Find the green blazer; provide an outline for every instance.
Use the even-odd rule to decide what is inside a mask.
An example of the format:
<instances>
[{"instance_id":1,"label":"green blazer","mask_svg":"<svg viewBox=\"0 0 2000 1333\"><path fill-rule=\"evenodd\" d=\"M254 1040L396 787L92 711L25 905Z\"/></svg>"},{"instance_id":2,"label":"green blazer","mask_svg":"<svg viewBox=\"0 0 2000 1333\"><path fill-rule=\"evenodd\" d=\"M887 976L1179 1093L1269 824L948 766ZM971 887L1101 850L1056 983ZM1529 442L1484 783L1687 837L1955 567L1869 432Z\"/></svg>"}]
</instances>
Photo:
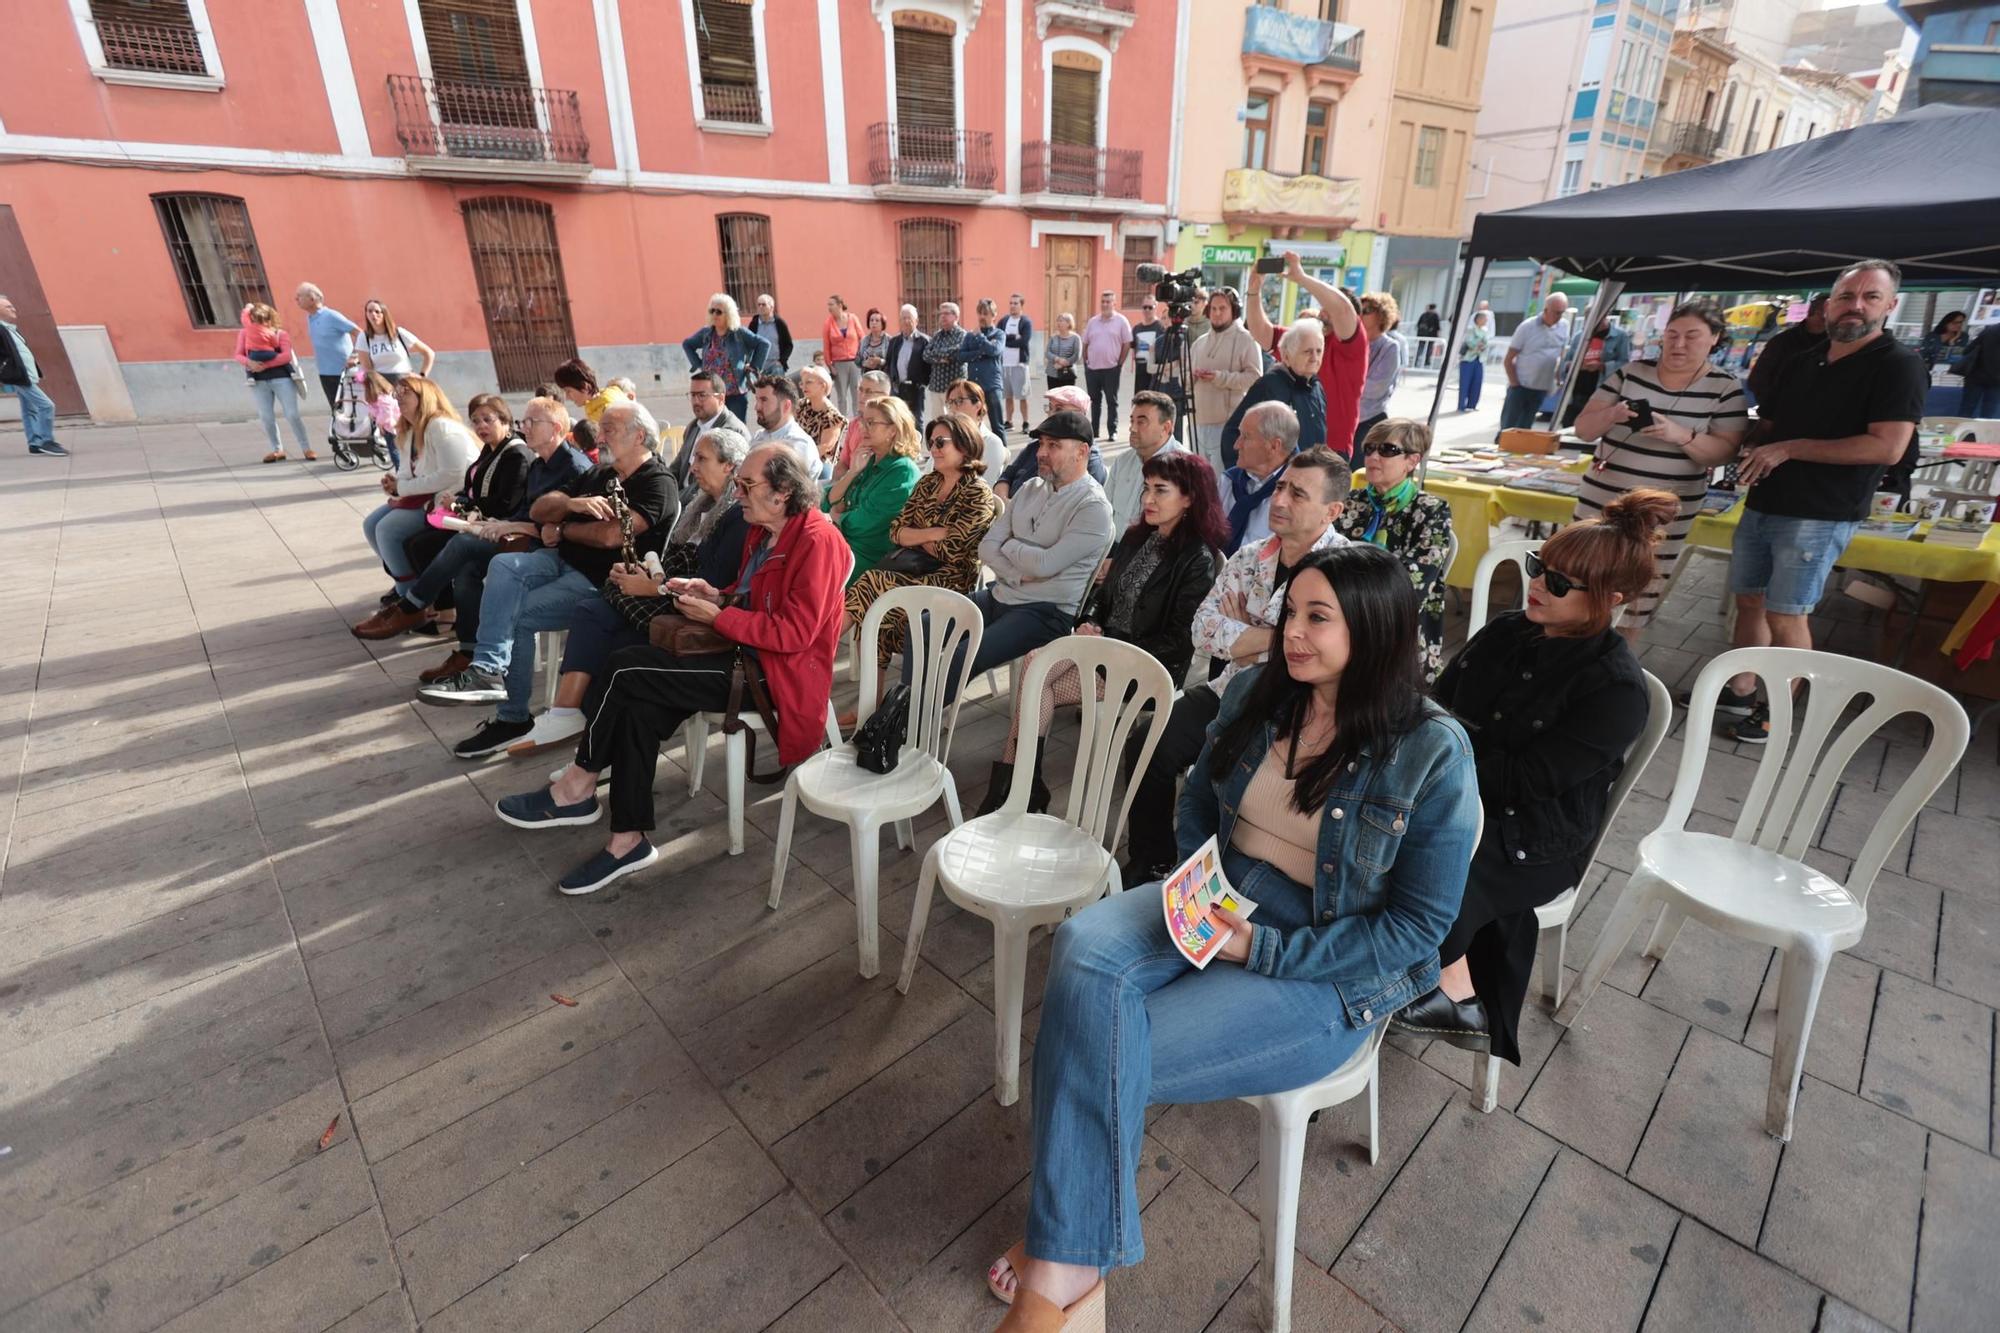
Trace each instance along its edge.
<instances>
[{"instance_id":1,"label":"green blazer","mask_svg":"<svg viewBox=\"0 0 2000 1333\"><path fill-rule=\"evenodd\" d=\"M863 467L843 495L844 510L833 519L855 555L855 568L848 585L879 562L891 549L889 526L900 513L920 475L916 461L896 455L882 460L876 460ZM830 499L823 499L823 508L831 512Z\"/></svg>"}]
</instances>

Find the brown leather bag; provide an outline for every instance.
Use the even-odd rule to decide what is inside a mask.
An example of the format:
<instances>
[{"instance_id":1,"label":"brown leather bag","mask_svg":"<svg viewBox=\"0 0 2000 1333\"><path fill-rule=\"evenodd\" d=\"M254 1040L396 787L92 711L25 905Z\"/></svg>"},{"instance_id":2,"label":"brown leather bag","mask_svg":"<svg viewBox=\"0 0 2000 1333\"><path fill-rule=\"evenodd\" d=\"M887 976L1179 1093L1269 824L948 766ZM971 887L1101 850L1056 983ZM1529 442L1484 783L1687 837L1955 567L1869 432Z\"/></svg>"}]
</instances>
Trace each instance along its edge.
<instances>
[{"instance_id":1,"label":"brown leather bag","mask_svg":"<svg viewBox=\"0 0 2000 1333\"><path fill-rule=\"evenodd\" d=\"M664 649L677 657L688 657L717 654L733 650L737 645L709 625L696 622L676 611L655 616L647 625L649 641L655 646Z\"/></svg>"}]
</instances>

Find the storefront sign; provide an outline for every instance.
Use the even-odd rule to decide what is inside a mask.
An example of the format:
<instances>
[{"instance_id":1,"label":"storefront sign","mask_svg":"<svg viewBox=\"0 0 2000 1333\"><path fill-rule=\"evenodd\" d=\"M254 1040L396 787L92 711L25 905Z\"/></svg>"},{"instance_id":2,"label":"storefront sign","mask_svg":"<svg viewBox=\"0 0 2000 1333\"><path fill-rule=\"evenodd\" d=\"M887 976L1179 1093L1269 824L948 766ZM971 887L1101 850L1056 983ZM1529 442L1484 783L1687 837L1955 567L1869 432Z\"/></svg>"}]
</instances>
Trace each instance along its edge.
<instances>
[{"instance_id":1,"label":"storefront sign","mask_svg":"<svg viewBox=\"0 0 2000 1333\"><path fill-rule=\"evenodd\" d=\"M1204 246L1202 252L1202 264L1207 265L1253 265L1258 257L1258 250L1253 246Z\"/></svg>"}]
</instances>

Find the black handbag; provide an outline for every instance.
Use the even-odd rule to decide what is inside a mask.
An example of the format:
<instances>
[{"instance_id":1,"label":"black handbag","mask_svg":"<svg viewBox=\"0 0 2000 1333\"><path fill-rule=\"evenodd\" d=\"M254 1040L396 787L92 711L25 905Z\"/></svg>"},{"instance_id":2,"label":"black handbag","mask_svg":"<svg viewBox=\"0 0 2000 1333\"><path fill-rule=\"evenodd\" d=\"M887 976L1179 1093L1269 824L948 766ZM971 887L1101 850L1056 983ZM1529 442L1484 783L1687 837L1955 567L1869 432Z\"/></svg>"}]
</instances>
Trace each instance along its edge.
<instances>
[{"instance_id":1,"label":"black handbag","mask_svg":"<svg viewBox=\"0 0 2000 1333\"><path fill-rule=\"evenodd\" d=\"M910 701L910 691L907 685L898 684L887 693L882 702L859 729L853 739L859 766L873 773L888 774L896 768L907 730Z\"/></svg>"},{"instance_id":2,"label":"black handbag","mask_svg":"<svg viewBox=\"0 0 2000 1333\"><path fill-rule=\"evenodd\" d=\"M942 570L945 562L919 547L900 547L886 555L875 564L874 568L883 572L912 577L922 577Z\"/></svg>"}]
</instances>

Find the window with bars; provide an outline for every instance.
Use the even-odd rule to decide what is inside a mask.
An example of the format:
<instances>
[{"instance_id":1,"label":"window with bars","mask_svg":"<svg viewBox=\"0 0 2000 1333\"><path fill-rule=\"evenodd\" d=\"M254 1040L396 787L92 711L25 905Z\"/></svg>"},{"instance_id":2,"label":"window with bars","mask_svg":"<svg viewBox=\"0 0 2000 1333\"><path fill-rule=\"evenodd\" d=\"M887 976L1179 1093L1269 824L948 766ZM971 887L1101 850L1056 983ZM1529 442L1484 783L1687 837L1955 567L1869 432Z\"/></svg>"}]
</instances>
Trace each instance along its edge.
<instances>
[{"instance_id":1,"label":"window with bars","mask_svg":"<svg viewBox=\"0 0 2000 1333\"><path fill-rule=\"evenodd\" d=\"M207 62L186 0L90 0L90 12L108 68L154 73L200 75L209 74Z\"/></svg>"},{"instance_id":2,"label":"window with bars","mask_svg":"<svg viewBox=\"0 0 2000 1333\"><path fill-rule=\"evenodd\" d=\"M1437 186L1445 132L1441 127L1424 126L1419 129L1415 159L1413 181L1416 186L1429 188Z\"/></svg>"},{"instance_id":3,"label":"window with bars","mask_svg":"<svg viewBox=\"0 0 2000 1333\"><path fill-rule=\"evenodd\" d=\"M240 198L210 194L159 194L151 196L191 322L195 328L235 328L241 307L253 301L270 302L270 291L245 204Z\"/></svg>"},{"instance_id":4,"label":"window with bars","mask_svg":"<svg viewBox=\"0 0 2000 1333\"><path fill-rule=\"evenodd\" d=\"M762 124L763 116L758 78L756 37L751 0L694 0L693 11L705 119L727 123Z\"/></svg>"},{"instance_id":5,"label":"window with bars","mask_svg":"<svg viewBox=\"0 0 2000 1333\"><path fill-rule=\"evenodd\" d=\"M742 312L754 312L759 294L776 295L770 218L763 215L738 213L718 215L717 222L722 274L722 289L732 297Z\"/></svg>"},{"instance_id":6,"label":"window with bars","mask_svg":"<svg viewBox=\"0 0 2000 1333\"><path fill-rule=\"evenodd\" d=\"M1326 101L1317 100L1309 102L1301 170L1303 174L1323 176L1327 174L1328 147L1330 140L1333 118L1333 105Z\"/></svg>"},{"instance_id":7,"label":"window with bars","mask_svg":"<svg viewBox=\"0 0 2000 1333\"><path fill-rule=\"evenodd\" d=\"M555 366L578 354L552 209L539 201L506 196L467 200L462 206L471 258L500 390L508 393L528 390L546 379Z\"/></svg>"},{"instance_id":8,"label":"window with bars","mask_svg":"<svg viewBox=\"0 0 2000 1333\"><path fill-rule=\"evenodd\" d=\"M960 297L959 225L944 219L918 218L898 222L897 233L901 301L916 307L922 325L935 328L938 306L948 300L964 305Z\"/></svg>"},{"instance_id":9,"label":"window with bars","mask_svg":"<svg viewBox=\"0 0 2000 1333\"><path fill-rule=\"evenodd\" d=\"M1155 263L1158 257L1159 238L1151 235L1127 235L1123 242L1120 308L1137 309L1152 293L1154 284L1139 280L1137 270L1140 265Z\"/></svg>"}]
</instances>

